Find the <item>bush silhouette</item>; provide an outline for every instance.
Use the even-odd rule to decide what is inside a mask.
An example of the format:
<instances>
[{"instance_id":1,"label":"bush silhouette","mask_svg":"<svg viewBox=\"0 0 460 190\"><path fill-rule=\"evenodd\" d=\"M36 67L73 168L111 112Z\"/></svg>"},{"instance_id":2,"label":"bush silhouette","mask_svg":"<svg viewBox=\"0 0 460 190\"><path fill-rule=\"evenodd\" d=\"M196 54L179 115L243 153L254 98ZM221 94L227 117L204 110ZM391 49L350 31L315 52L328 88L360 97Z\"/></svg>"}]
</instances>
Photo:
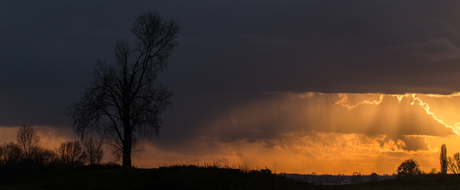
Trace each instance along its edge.
<instances>
[{"instance_id":1,"label":"bush silhouette","mask_svg":"<svg viewBox=\"0 0 460 190\"><path fill-rule=\"evenodd\" d=\"M403 177L410 176L414 175L421 174L421 172L419 168L419 166L416 161L412 159L407 159L409 160L406 160L399 166L397 170L398 174L398 177Z\"/></svg>"},{"instance_id":2,"label":"bush silhouette","mask_svg":"<svg viewBox=\"0 0 460 190\"><path fill-rule=\"evenodd\" d=\"M81 145L79 141L66 141L68 142L61 143L61 144L57 151L60 162L70 167L75 167L82 166L84 162L83 161L85 157L83 153Z\"/></svg>"}]
</instances>

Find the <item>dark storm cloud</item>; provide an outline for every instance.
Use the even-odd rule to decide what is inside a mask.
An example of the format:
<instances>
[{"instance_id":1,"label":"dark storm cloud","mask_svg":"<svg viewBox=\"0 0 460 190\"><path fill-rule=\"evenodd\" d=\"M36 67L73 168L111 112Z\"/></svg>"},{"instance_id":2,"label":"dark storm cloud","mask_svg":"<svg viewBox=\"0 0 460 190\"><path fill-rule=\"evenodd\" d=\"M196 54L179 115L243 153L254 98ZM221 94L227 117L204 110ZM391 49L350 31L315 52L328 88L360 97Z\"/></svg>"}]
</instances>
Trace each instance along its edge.
<instances>
[{"instance_id":1,"label":"dark storm cloud","mask_svg":"<svg viewBox=\"0 0 460 190\"><path fill-rule=\"evenodd\" d=\"M263 92L368 92L391 93L421 92L426 93L450 93L460 90L459 84L452 81L460 81L460 62L459 3L455 1L272 1L253 0L249 1L174 0L170 1L49 1L13 1L3 4L0 8L1 39L0 52L1 61L0 70L0 126L15 126L23 124L68 126L71 122L62 115L66 107L78 100L82 85L88 85L91 80L92 69L98 58L111 62L114 42L122 38L132 41L130 29L135 16L147 10L156 11L165 18L177 20L181 24L180 44L174 51L170 59L170 67L160 77L175 93L173 100L174 105L165 114L165 125L161 131L159 143L163 146L173 146L211 130L207 127L219 116L233 107L266 98ZM257 134L247 131L237 135L246 134L248 141L266 137L275 138L280 130L265 124L268 130ZM232 132L221 139L232 140Z\"/></svg>"},{"instance_id":2,"label":"dark storm cloud","mask_svg":"<svg viewBox=\"0 0 460 190\"><path fill-rule=\"evenodd\" d=\"M199 62L203 68L188 71L201 88L246 90L285 91L360 92L375 92L392 93L415 92L449 93L458 90L458 85L445 83L458 78L452 75L447 77L442 75L458 70L458 65L453 63L458 58L441 49L434 47L433 53L440 57L433 60L428 57L420 56L420 45L432 41L443 41L453 49L457 46L458 34L455 29L459 25L454 19L456 13L446 14L440 9L449 9L448 3L382 1L350 2L308 1L310 2L259 2L258 6L250 6L251 3L228 3L228 8L217 13L208 9L200 10L197 14L219 15L222 17L204 18L199 22L209 24L207 32L197 33L196 40L200 41L203 49L196 60L188 57L192 63ZM204 28L203 23L191 27ZM185 23L184 30L188 27ZM186 48L183 42L182 48ZM444 64L441 68L438 64Z\"/></svg>"}]
</instances>

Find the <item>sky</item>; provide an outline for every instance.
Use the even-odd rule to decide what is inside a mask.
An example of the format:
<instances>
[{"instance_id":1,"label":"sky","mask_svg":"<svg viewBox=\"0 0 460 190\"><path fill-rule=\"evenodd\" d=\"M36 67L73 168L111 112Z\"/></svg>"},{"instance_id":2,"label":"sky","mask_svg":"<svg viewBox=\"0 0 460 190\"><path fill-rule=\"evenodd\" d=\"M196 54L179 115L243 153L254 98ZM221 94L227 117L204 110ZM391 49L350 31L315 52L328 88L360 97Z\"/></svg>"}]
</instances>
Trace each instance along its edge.
<instances>
[{"instance_id":1,"label":"sky","mask_svg":"<svg viewBox=\"0 0 460 190\"><path fill-rule=\"evenodd\" d=\"M448 156L460 151L459 129L456 124L460 121L460 63L460 1L392 0L357 1L243 0L226 1L220 0L172 0L94 1L20 0L2 3L0 12L0 142L14 141L17 127L24 124L35 126L40 132L42 145L51 148L67 140L79 140L72 128L72 121L63 114L71 104L78 101L84 88L93 80L92 71L99 59L113 64L114 45L119 40L135 41L130 30L136 16L150 10L156 12L164 18L178 21L182 29L177 39L179 43L168 59L169 68L162 73L158 80L174 91L173 104L163 115L164 122L158 137L144 144L144 151L135 155L134 164L139 167L155 167L172 164L191 164L216 163L257 168L267 167L277 172L349 174L354 172L392 174L405 159L413 158L418 161L423 171L430 172L432 168L439 168L439 148L446 143ZM111 159L108 153L104 159Z\"/></svg>"}]
</instances>

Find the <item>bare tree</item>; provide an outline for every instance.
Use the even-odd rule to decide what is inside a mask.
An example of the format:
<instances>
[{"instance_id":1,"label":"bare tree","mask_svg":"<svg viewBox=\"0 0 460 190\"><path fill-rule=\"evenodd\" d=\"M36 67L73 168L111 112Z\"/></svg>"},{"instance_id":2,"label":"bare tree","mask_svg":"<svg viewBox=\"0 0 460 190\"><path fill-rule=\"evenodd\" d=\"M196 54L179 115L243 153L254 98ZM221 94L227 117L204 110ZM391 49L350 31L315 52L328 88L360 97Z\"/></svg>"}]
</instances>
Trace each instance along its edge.
<instances>
[{"instance_id":1,"label":"bare tree","mask_svg":"<svg viewBox=\"0 0 460 190\"><path fill-rule=\"evenodd\" d=\"M458 152L453 155L453 160L452 160L456 166L457 174L460 173L460 153Z\"/></svg>"},{"instance_id":2,"label":"bare tree","mask_svg":"<svg viewBox=\"0 0 460 190\"><path fill-rule=\"evenodd\" d=\"M453 158L449 157L448 158L447 160L448 170L452 171L453 174L459 174L460 172L460 153L455 153L453 156Z\"/></svg>"},{"instance_id":3,"label":"bare tree","mask_svg":"<svg viewBox=\"0 0 460 190\"><path fill-rule=\"evenodd\" d=\"M453 174L457 174L458 173L456 164L452 158L450 157L448 157L447 160L447 169L451 171L452 171Z\"/></svg>"},{"instance_id":4,"label":"bare tree","mask_svg":"<svg viewBox=\"0 0 460 190\"><path fill-rule=\"evenodd\" d=\"M24 155L23 150L21 146L13 142L9 142L11 143L4 143L4 144L0 146L0 164L3 165L13 165L18 163L22 160Z\"/></svg>"},{"instance_id":5,"label":"bare tree","mask_svg":"<svg viewBox=\"0 0 460 190\"><path fill-rule=\"evenodd\" d=\"M6 153L6 149L5 147L6 143L2 144L4 145L0 145L0 166L3 166L5 163Z\"/></svg>"},{"instance_id":6,"label":"bare tree","mask_svg":"<svg viewBox=\"0 0 460 190\"><path fill-rule=\"evenodd\" d=\"M23 150L24 154L27 159L30 159L34 153L38 149L40 145L39 142L40 138L37 132L33 127L25 125L23 125L18 129L16 138L18 143Z\"/></svg>"},{"instance_id":7,"label":"bare tree","mask_svg":"<svg viewBox=\"0 0 460 190\"><path fill-rule=\"evenodd\" d=\"M89 138L87 139L82 141L82 143L85 149L84 152L85 156L85 160L91 165L96 164L100 164L101 160L102 160L104 151L103 148L103 138L100 138L99 140L91 138Z\"/></svg>"},{"instance_id":8,"label":"bare tree","mask_svg":"<svg viewBox=\"0 0 460 190\"><path fill-rule=\"evenodd\" d=\"M68 142L61 143L61 144L57 151L59 158L63 163L68 164L74 167L79 165L83 163L84 156L81 145L80 145L79 141L66 141Z\"/></svg>"},{"instance_id":9,"label":"bare tree","mask_svg":"<svg viewBox=\"0 0 460 190\"><path fill-rule=\"evenodd\" d=\"M54 151L40 147L39 149L38 147L36 152L35 150L32 156L31 154L32 159L37 163L43 165L48 165L55 161L58 157L57 153Z\"/></svg>"},{"instance_id":10,"label":"bare tree","mask_svg":"<svg viewBox=\"0 0 460 190\"><path fill-rule=\"evenodd\" d=\"M150 139L154 134L158 134L162 124L161 115L167 106L171 105L170 99L173 93L164 86L156 82L158 74L162 72L167 66L167 60L171 52L177 44L176 39L179 27L175 21L165 21L158 15L152 12L148 12L136 17L132 30L137 40L133 47L126 41L122 40L116 43L115 50L116 65L111 66L100 60L94 72L94 79L90 87L86 87L85 91L80 101L72 105L66 114L73 119L73 125L77 133L83 136L90 131L96 131L114 145L115 152L122 152L123 167L131 167L131 154L133 150L133 144L141 140Z\"/></svg>"},{"instance_id":11,"label":"bare tree","mask_svg":"<svg viewBox=\"0 0 460 190\"><path fill-rule=\"evenodd\" d=\"M441 149L440 158L441 174L445 174L447 173L448 163L447 156L446 145L444 144L442 144Z\"/></svg>"}]
</instances>

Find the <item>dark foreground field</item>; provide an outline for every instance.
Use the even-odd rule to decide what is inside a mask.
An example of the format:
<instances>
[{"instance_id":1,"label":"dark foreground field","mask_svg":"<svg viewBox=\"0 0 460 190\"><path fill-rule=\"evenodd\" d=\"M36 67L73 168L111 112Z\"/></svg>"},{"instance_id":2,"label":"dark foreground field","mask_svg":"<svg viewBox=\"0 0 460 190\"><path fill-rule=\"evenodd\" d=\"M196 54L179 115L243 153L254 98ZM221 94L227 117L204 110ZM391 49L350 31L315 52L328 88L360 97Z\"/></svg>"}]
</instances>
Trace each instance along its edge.
<instances>
[{"instance_id":1,"label":"dark foreground field","mask_svg":"<svg viewBox=\"0 0 460 190\"><path fill-rule=\"evenodd\" d=\"M17 180L13 182L0 184L0 189L162 189L166 190L171 189L269 189L308 189L308 184L271 174L266 171L254 171L246 173L236 169L225 169L210 167L183 166L163 167L156 169L125 169L117 167L95 166L90 167L84 167L69 171L63 171L39 176L33 179L29 179Z\"/></svg>"},{"instance_id":2,"label":"dark foreground field","mask_svg":"<svg viewBox=\"0 0 460 190\"><path fill-rule=\"evenodd\" d=\"M357 189L362 190L366 189L379 190L387 189L404 190L431 190L456 189L460 189L460 175L449 174L445 175L439 174L424 174L420 175L416 175L416 176L399 179L388 180L376 182L371 182L359 184L348 186L343 186L339 188L325 188L328 189Z\"/></svg>"},{"instance_id":3,"label":"dark foreground field","mask_svg":"<svg viewBox=\"0 0 460 190\"><path fill-rule=\"evenodd\" d=\"M460 175L421 175L416 177L352 185L322 186L316 186L301 182L292 180L282 176L271 174L266 170L258 171L254 171L246 173L236 169L223 169L208 167L182 166L164 167L156 169L123 169L118 167L92 166L77 169L46 174L30 179L24 179L0 184L0 189L162 189L166 190L171 189L460 189Z\"/></svg>"}]
</instances>

